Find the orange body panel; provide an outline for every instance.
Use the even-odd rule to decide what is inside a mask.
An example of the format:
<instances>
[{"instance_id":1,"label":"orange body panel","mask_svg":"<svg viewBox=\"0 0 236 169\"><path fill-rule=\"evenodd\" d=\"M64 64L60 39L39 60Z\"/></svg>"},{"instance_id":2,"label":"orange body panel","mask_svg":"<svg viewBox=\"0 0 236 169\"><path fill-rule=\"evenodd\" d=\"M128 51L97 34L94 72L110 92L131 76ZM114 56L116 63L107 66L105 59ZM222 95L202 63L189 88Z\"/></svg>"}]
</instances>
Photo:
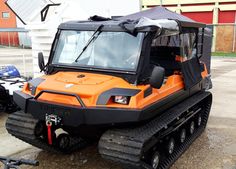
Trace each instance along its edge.
<instances>
[{"instance_id":1,"label":"orange body panel","mask_svg":"<svg viewBox=\"0 0 236 169\"><path fill-rule=\"evenodd\" d=\"M201 74L203 78L207 77L208 75L208 73L207 68L205 63L204 66L204 70Z\"/></svg>"},{"instance_id":2,"label":"orange body panel","mask_svg":"<svg viewBox=\"0 0 236 169\"><path fill-rule=\"evenodd\" d=\"M95 74L90 73L70 72L58 72L57 74L51 75L46 75L42 77L46 80L38 86L36 92L35 96L42 90L50 90L68 93L72 93L80 96L83 101L87 107L105 106L110 107L127 108L140 109L153 103L179 90L183 89L184 85L181 75L173 75L168 78L163 86L159 89L152 89L153 93L148 97L144 98L144 91L150 87L150 85L141 85L135 86L127 82L121 78L107 75ZM137 89L141 90L138 94L132 97L131 98L129 105L124 105L115 103L111 101L108 102L107 105L96 105L97 100L100 94L112 88L120 88ZM81 106L77 99L73 96L68 96L56 94L43 93L37 100L43 101L60 104L75 106ZM23 90L26 93L30 94L29 88L26 85ZM86 77L78 78L82 74Z\"/></svg>"},{"instance_id":3,"label":"orange body panel","mask_svg":"<svg viewBox=\"0 0 236 169\"><path fill-rule=\"evenodd\" d=\"M180 90L184 89L184 82L181 73L172 75L168 77L165 82L160 89L156 89L152 88L152 94L144 98L144 91L150 87L150 85L137 85L137 86L130 84L126 81L121 78L113 76L100 74L75 72L59 72L53 75L46 75L42 77L46 81L44 81L38 86L36 91L36 95L43 90L50 90L55 91L75 94L81 97L82 100L87 107L111 107L122 108L137 109L141 109L170 95ZM96 105L97 101L100 94L112 88L140 89L140 92L134 96L132 96L128 105L119 104L115 103L110 99L106 105ZM53 103L74 106L81 106L78 100L73 96L68 96L59 94L43 93L37 100L42 101ZM25 93L29 94L31 93L27 84L23 89ZM202 78L207 77L208 73L205 65L205 71L202 72Z\"/></svg>"}]
</instances>

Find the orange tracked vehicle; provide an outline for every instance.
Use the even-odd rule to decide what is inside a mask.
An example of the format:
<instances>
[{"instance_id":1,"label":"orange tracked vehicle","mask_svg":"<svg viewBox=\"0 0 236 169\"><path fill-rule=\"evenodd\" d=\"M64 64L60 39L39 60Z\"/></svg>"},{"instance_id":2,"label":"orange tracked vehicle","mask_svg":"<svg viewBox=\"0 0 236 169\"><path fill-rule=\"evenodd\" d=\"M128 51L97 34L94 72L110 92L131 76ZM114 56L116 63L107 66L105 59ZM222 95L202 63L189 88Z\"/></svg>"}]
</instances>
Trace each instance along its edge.
<instances>
[{"instance_id":1,"label":"orange tracked vehicle","mask_svg":"<svg viewBox=\"0 0 236 169\"><path fill-rule=\"evenodd\" d=\"M212 94L206 90L212 87L209 73L210 59L210 52L206 53L203 46L211 44L206 42L207 36L204 24L197 23L183 16L173 13L162 7L159 7L113 20L98 17L94 17L89 21L77 21L67 22L60 25L51 49L51 53L47 64L44 65L43 53L39 53L39 65L41 70L45 72L44 76L29 81L22 90L14 93L14 100L22 110L9 116L6 125L8 132L18 138L37 147L50 151L70 152L82 147L90 140L99 140L99 153L106 159L119 163L126 168L148 168L153 169L170 167L173 163L203 131L206 126L212 101ZM202 62L202 58L206 63Z\"/></svg>"}]
</instances>

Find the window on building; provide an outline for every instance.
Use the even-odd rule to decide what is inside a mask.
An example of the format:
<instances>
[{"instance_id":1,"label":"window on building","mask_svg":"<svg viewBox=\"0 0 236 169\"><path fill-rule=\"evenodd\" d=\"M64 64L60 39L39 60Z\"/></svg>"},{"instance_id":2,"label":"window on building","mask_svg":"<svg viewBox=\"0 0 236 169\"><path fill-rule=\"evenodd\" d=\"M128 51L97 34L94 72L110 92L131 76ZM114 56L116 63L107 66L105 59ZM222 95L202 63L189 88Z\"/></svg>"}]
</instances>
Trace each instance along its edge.
<instances>
[{"instance_id":1,"label":"window on building","mask_svg":"<svg viewBox=\"0 0 236 169\"><path fill-rule=\"evenodd\" d=\"M10 18L10 13L8 12L2 12L2 18L6 18L4 19Z\"/></svg>"}]
</instances>

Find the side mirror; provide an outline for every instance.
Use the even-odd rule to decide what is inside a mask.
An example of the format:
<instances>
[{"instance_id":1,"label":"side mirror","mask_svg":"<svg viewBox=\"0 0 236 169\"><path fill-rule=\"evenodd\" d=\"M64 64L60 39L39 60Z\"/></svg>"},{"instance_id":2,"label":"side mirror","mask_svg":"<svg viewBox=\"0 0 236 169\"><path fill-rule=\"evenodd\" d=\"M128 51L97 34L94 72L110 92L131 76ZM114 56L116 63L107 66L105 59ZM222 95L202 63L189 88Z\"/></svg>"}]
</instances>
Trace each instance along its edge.
<instances>
[{"instance_id":1,"label":"side mirror","mask_svg":"<svg viewBox=\"0 0 236 169\"><path fill-rule=\"evenodd\" d=\"M42 52L39 52L38 55L38 65L40 69L40 71L43 71L45 67L44 57Z\"/></svg>"},{"instance_id":2,"label":"side mirror","mask_svg":"<svg viewBox=\"0 0 236 169\"><path fill-rule=\"evenodd\" d=\"M154 66L149 82L150 82L151 87L159 89L162 85L164 80L165 73L165 69L159 66Z\"/></svg>"}]
</instances>

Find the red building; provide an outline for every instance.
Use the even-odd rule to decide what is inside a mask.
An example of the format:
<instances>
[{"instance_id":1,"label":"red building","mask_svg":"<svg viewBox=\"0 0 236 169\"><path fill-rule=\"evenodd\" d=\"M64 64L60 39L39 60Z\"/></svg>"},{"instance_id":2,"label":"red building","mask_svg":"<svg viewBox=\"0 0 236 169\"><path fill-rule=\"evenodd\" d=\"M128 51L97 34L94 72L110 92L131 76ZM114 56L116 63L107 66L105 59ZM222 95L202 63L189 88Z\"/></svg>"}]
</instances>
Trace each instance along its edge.
<instances>
[{"instance_id":1,"label":"red building","mask_svg":"<svg viewBox=\"0 0 236 169\"><path fill-rule=\"evenodd\" d=\"M15 28L17 27L16 18L15 14L12 12L4 2L4 0L0 0L0 41L0 45L5 45L18 46L19 44L19 40L18 33L16 32L6 32L5 30L1 30L3 28Z\"/></svg>"},{"instance_id":2,"label":"red building","mask_svg":"<svg viewBox=\"0 0 236 169\"><path fill-rule=\"evenodd\" d=\"M236 0L199 0L201 1L183 0L179 1L173 0L162 0L162 1L162 5L175 12L179 13L195 20L201 22L208 24L214 24L231 23L235 23L236 21ZM144 8L148 8L156 6L161 5L160 3L161 1L153 0L142 0Z\"/></svg>"},{"instance_id":3,"label":"red building","mask_svg":"<svg viewBox=\"0 0 236 169\"><path fill-rule=\"evenodd\" d=\"M173 0L164 0L160 1L156 0L142 0L144 9L156 6L161 5L168 8L168 9L186 16L196 21L201 22L208 24L208 27L212 29L213 33L213 40L212 51L232 52L236 52L236 0L200 0L196 1L190 0L183 0L179 1ZM225 45L222 45L222 41L223 43Z\"/></svg>"}]
</instances>

